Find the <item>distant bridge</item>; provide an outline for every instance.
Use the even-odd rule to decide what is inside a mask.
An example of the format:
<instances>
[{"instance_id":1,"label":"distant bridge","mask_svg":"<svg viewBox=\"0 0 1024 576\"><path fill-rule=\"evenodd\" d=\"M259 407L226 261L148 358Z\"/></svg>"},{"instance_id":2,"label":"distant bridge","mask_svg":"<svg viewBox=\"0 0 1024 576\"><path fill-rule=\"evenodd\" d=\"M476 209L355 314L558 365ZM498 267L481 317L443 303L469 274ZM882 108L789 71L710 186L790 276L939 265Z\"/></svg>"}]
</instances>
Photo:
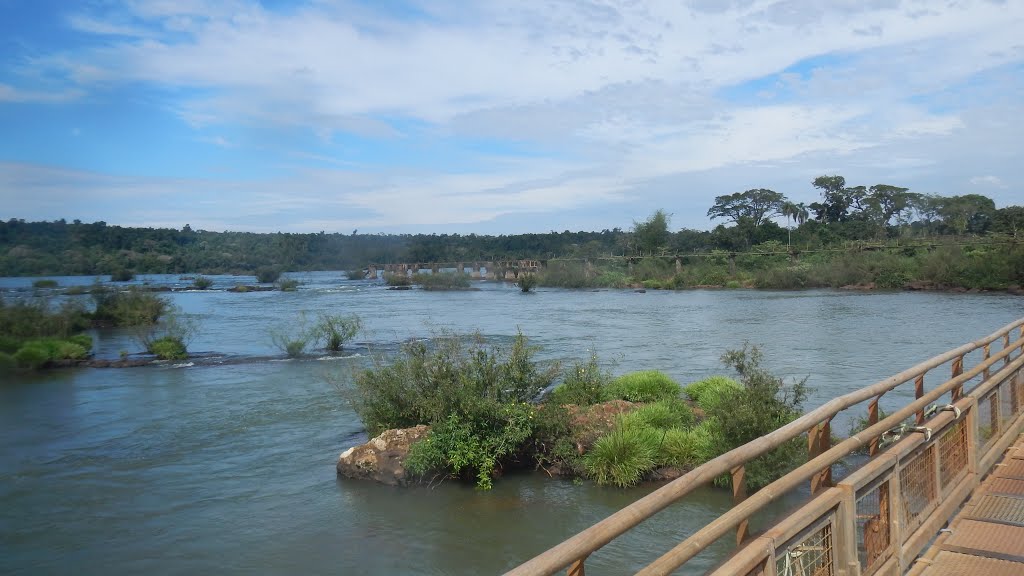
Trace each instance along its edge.
<instances>
[{"instance_id":1,"label":"distant bridge","mask_svg":"<svg viewBox=\"0 0 1024 576\"><path fill-rule=\"evenodd\" d=\"M619 536L722 474L731 474L734 507L681 542L665 542L672 548L637 573L648 576L673 573L715 542L735 532L736 552L711 572L717 576L858 576L910 574L917 576L964 575L1007 576L1024 574L1024 339L1023 318L986 337L950 351L872 385L834 399L773 432L715 458L514 569L505 576L549 575L566 569L571 576L584 576L586 559ZM745 489L745 467L751 460L799 436L808 438L808 462L750 496ZM751 519L771 502L793 494L808 481L812 497L784 519L751 529ZM833 446L830 425L836 414L866 404L869 428ZM880 420L879 399L898 388L909 393L911 384L914 400ZM852 452L867 446L869 459L839 481L833 481L833 467ZM940 383L926 391L925 376ZM883 434L892 444L882 449Z\"/></svg>"},{"instance_id":2,"label":"distant bridge","mask_svg":"<svg viewBox=\"0 0 1024 576\"><path fill-rule=\"evenodd\" d=\"M443 272L469 273L471 277L478 279L498 279L515 280L523 273L537 273L545 266L545 262L540 260L526 259L522 260L514 260L435 262L425 262L382 264L371 264L367 266L366 278L377 278L383 275L395 275L408 276L414 274L428 272L435 274Z\"/></svg>"}]
</instances>

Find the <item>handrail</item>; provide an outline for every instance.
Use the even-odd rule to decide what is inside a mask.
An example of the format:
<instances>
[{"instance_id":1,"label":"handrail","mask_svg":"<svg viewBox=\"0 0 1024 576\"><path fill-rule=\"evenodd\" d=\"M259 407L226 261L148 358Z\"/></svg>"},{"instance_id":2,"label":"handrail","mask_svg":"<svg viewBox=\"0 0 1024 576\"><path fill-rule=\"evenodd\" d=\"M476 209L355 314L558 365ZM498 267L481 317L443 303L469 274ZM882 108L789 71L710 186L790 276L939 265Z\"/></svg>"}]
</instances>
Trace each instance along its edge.
<instances>
[{"instance_id":1,"label":"handrail","mask_svg":"<svg viewBox=\"0 0 1024 576\"><path fill-rule=\"evenodd\" d=\"M1024 317L985 337L941 354L869 386L835 398L774 431L706 462L693 470L508 572L505 576L550 575L591 554L627 531L716 477L805 433L811 428L852 406L881 395L935 368L1004 338L1004 348L1000 353L989 357L978 367L945 383L958 382L962 384L980 373L979 368L987 368L1000 359L1007 358L1010 351L1021 348L1024 341L1019 334L1013 346L1009 346L1009 337L1014 328L1024 332ZM900 420L895 419L893 415L872 426L869 430L885 431L884 424L891 426ZM823 456L836 453L841 444L811 461L816 462ZM936 398L934 391L915 401L915 405L925 398ZM829 464L817 467L816 472Z\"/></svg>"}]
</instances>

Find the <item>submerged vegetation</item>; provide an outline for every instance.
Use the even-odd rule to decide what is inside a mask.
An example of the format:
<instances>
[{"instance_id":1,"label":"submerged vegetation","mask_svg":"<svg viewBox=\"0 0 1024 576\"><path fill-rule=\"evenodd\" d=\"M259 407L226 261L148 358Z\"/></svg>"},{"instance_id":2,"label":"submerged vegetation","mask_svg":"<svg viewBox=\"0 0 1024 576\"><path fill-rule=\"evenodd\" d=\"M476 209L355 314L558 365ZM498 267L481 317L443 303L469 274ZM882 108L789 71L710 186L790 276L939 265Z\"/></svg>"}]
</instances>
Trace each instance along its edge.
<instances>
[{"instance_id":1,"label":"submerged vegetation","mask_svg":"<svg viewBox=\"0 0 1024 576\"><path fill-rule=\"evenodd\" d=\"M726 352L721 360L738 373L738 381L718 375L684 387L663 373L653 370L630 373L614 378L601 367L595 354L563 371L557 364L535 361L536 350L520 332L507 348L488 345L478 336L440 335L429 341L408 342L391 361L377 360L373 368L358 373L350 401L372 436L387 429L431 425L428 437L412 446L406 467L416 475L470 479L486 490L505 470L531 467L621 487L632 486L663 468L686 470L763 435L797 417L807 391L803 381L789 385L763 368L761 352L754 346ZM804 460L797 441L754 460L748 467L747 486L757 490Z\"/></svg>"}]
</instances>

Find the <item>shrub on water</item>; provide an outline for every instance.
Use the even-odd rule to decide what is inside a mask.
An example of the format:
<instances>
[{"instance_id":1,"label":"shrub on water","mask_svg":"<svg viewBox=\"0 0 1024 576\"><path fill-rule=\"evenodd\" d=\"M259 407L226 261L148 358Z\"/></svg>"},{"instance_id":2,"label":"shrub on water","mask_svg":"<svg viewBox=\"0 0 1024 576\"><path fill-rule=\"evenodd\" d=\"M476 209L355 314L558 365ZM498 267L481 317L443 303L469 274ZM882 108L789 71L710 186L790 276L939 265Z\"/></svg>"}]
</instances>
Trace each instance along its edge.
<instances>
[{"instance_id":1,"label":"shrub on water","mask_svg":"<svg viewBox=\"0 0 1024 576\"><path fill-rule=\"evenodd\" d=\"M455 290L469 288L471 284L469 276L463 273L442 272L444 273L419 274L413 275L412 282L420 285L425 290Z\"/></svg>"},{"instance_id":2,"label":"shrub on water","mask_svg":"<svg viewBox=\"0 0 1024 576\"><path fill-rule=\"evenodd\" d=\"M87 334L77 334L70 337L67 340L78 345L87 351L91 351L93 345L93 341L92 337Z\"/></svg>"},{"instance_id":3,"label":"shrub on water","mask_svg":"<svg viewBox=\"0 0 1024 576\"><path fill-rule=\"evenodd\" d=\"M296 291L299 285L299 281L294 279L281 279L278 283L279 289L283 292L287 292Z\"/></svg>"},{"instance_id":4,"label":"shrub on water","mask_svg":"<svg viewBox=\"0 0 1024 576\"><path fill-rule=\"evenodd\" d=\"M715 375L690 384L684 388L684 392L705 411L716 405L728 396L731 391L741 389L742 385L737 381L731 378Z\"/></svg>"},{"instance_id":5,"label":"shrub on water","mask_svg":"<svg viewBox=\"0 0 1024 576\"><path fill-rule=\"evenodd\" d=\"M280 270L276 268L268 266L264 266L257 269L255 273L256 278L259 283L273 283L277 281L281 274Z\"/></svg>"},{"instance_id":6,"label":"shrub on water","mask_svg":"<svg viewBox=\"0 0 1024 576\"><path fill-rule=\"evenodd\" d=\"M130 281L134 279L134 274L132 271L125 268L121 268L114 270L111 274L111 282L126 282Z\"/></svg>"},{"instance_id":7,"label":"shrub on water","mask_svg":"<svg viewBox=\"0 0 1024 576\"><path fill-rule=\"evenodd\" d=\"M517 280L517 284L521 291L524 293L530 292L537 284L537 279L535 275L526 273L528 274L521 274Z\"/></svg>"},{"instance_id":8,"label":"shrub on water","mask_svg":"<svg viewBox=\"0 0 1024 576\"><path fill-rule=\"evenodd\" d=\"M49 346L45 343L41 341L31 341L24 344L13 356L14 361L19 368L34 370L41 368L47 364L51 359L51 351Z\"/></svg>"},{"instance_id":9,"label":"shrub on water","mask_svg":"<svg viewBox=\"0 0 1024 576\"><path fill-rule=\"evenodd\" d=\"M610 433L598 439L584 458L585 467L589 475L600 485L611 484L620 487L627 487L635 485L655 466L663 433L649 427L638 426L629 428L617 427Z\"/></svg>"},{"instance_id":10,"label":"shrub on water","mask_svg":"<svg viewBox=\"0 0 1024 576\"><path fill-rule=\"evenodd\" d=\"M654 370L646 370L626 374L616 379L609 385L608 390L610 397L635 402L655 402L659 400L678 397L681 392L681 386L664 373Z\"/></svg>"},{"instance_id":11,"label":"shrub on water","mask_svg":"<svg viewBox=\"0 0 1024 576\"><path fill-rule=\"evenodd\" d=\"M315 331L317 338L323 340L325 348L330 351L341 351L346 341L350 340L358 333L362 326L361 319L355 315L346 316L338 315L330 315L321 313L319 316Z\"/></svg>"},{"instance_id":12,"label":"shrub on water","mask_svg":"<svg viewBox=\"0 0 1024 576\"><path fill-rule=\"evenodd\" d=\"M550 402L560 405L571 404L582 406L608 401L609 397L606 387L611 378L599 365L596 354L592 353L589 360L585 363L577 362L565 372L562 384L552 390L548 398Z\"/></svg>"},{"instance_id":13,"label":"shrub on water","mask_svg":"<svg viewBox=\"0 0 1024 576\"><path fill-rule=\"evenodd\" d=\"M43 289L52 288L57 288L59 285L57 281L52 279L41 279L35 280L32 284L33 288L39 288Z\"/></svg>"},{"instance_id":14,"label":"shrub on water","mask_svg":"<svg viewBox=\"0 0 1024 576\"><path fill-rule=\"evenodd\" d=\"M200 290L205 290L211 287L214 283L212 279L202 276L197 276L193 282L193 287Z\"/></svg>"},{"instance_id":15,"label":"shrub on water","mask_svg":"<svg viewBox=\"0 0 1024 576\"><path fill-rule=\"evenodd\" d=\"M91 292L96 305L93 315L93 321L95 325L117 327L150 325L156 323L168 308L168 303L162 298L154 294L136 289L124 291L117 291L95 286Z\"/></svg>"},{"instance_id":16,"label":"shrub on water","mask_svg":"<svg viewBox=\"0 0 1024 576\"><path fill-rule=\"evenodd\" d=\"M77 360L82 359L88 356L89 350L81 345L70 341L64 341L59 343L59 344L54 352L54 360L61 359L68 359Z\"/></svg>"},{"instance_id":17,"label":"shrub on water","mask_svg":"<svg viewBox=\"0 0 1024 576\"><path fill-rule=\"evenodd\" d=\"M398 274L391 273L385 274L384 279L386 285L394 287L411 286L412 284L412 279L408 276L404 274Z\"/></svg>"},{"instance_id":18,"label":"shrub on water","mask_svg":"<svg viewBox=\"0 0 1024 576\"><path fill-rule=\"evenodd\" d=\"M167 360L180 360L187 359L188 355L185 343L179 338L171 336L165 336L151 341L146 351L160 359Z\"/></svg>"}]
</instances>

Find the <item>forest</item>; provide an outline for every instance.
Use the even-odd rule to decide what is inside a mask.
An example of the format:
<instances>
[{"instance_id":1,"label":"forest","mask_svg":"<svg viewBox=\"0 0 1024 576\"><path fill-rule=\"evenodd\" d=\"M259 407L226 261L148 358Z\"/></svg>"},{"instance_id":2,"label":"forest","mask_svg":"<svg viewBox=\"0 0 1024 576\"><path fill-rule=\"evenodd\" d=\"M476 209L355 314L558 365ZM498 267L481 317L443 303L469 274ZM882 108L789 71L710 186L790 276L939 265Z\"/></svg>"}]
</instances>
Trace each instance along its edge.
<instances>
[{"instance_id":1,"label":"forest","mask_svg":"<svg viewBox=\"0 0 1024 576\"><path fill-rule=\"evenodd\" d=\"M0 276L80 275L174 273L252 273L263 266L290 271L313 270L347 270L373 263L412 262L441 262L516 259L580 259L756 252L767 247L793 253L866 245L987 239L1016 243L1024 229L1024 206L997 207L991 198L975 194L948 196L920 194L893 185L848 186L843 176L819 176L811 183L820 192L821 200L807 205L790 202L783 193L761 188L716 197L706 215L719 224L711 230L670 229L671 215L662 209L626 228L505 235L449 234L269 233L194 230L186 223L180 230L124 227L101 222L0 220Z\"/></svg>"}]
</instances>

